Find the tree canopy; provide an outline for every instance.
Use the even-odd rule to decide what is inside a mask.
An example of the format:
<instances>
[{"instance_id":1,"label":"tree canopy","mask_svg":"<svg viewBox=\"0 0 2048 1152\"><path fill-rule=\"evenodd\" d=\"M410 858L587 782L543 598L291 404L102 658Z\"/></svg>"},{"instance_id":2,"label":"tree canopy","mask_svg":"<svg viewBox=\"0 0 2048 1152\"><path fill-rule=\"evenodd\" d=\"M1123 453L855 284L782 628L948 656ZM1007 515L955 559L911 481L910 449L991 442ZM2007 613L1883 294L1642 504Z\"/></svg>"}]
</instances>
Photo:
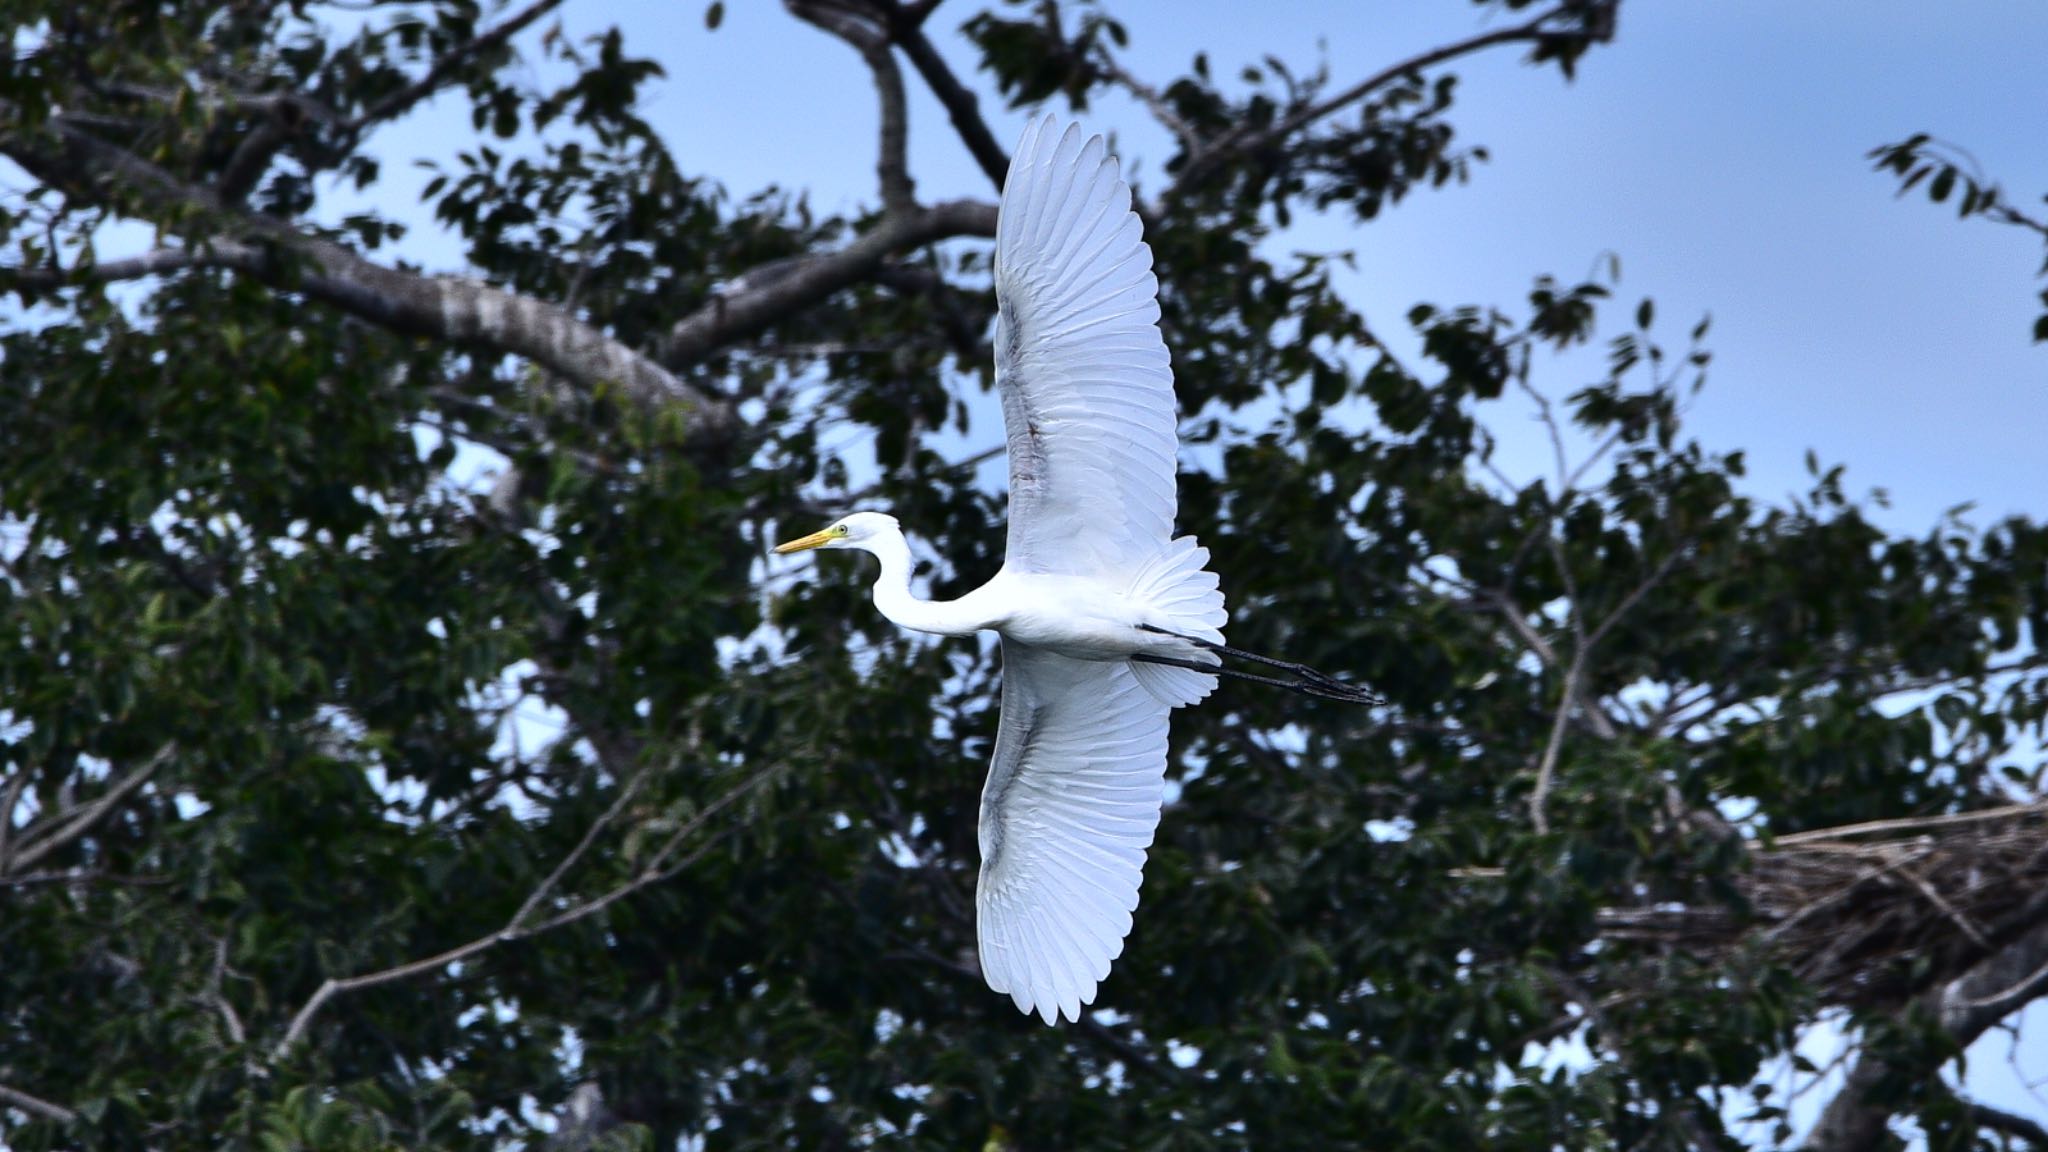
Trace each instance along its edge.
<instances>
[{"instance_id":1,"label":"tree canopy","mask_svg":"<svg viewBox=\"0 0 2048 1152\"><path fill-rule=\"evenodd\" d=\"M1523 301L1422 302L1404 317L1365 316L1332 285L1338 255L1290 250L1297 215L1374 218L1469 172L1478 148L1455 133L1458 64L1494 52L1569 76L1589 53L1626 51L1615 0L1489 0L1485 29L1416 58L1223 70L1224 45L1172 77L1135 75L1113 4L785 0L793 34L833 36L865 63L877 112L874 194L846 215L820 213L801 188L727 188L648 121L665 58L627 26L583 42L558 31L560 0L487 7L472 0L7 0L15 55L0 85L0 285L11 297L0 363L0 1133L9 1148L941 1148L1715 1148L1788 1138L1785 1091L1759 1073L1828 1013L1854 1026L1848 1075L1810 1139L1823 1149L1873 1148L1910 1123L1940 1148L2048 1145L2037 1124L1963 1097L1941 1073L1971 1041L2048 990L2041 744L2048 710L2048 529L2024 519L1883 530L1835 467L1814 460L1809 492L1773 503L1745 491L1743 456L1696 443L1682 418L1708 367L1707 328L1616 297L1612 280L1538 278ZM772 562L766 545L853 507L888 507L920 536L930 592L957 596L997 569L1003 510L991 376L989 240L1007 153L981 111L993 101L1089 112L1106 92L1129 97L1171 135L1175 154L1138 183L1182 405L1181 527L1204 539L1232 601L1231 639L1377 686L1391 703L1369 711L1232 686L1175 718L1167 804L1133 937L1088 1020L1048 1029L982 986L973 949L974 817L1001 672L989 645L899 635L866 606L863 567ZM1558 445L1556 475L1527 483L1493 466L1494 428L1510 404L1536 404ZM907 132L944 136L988 178L982 197L928 200L906 158ZM463 102L475 133L427 155L390 155L379 140L431 100ZM391 242L426 228L460 241L467 268L435 275L404 263ZM424 193L343 215L332 202L415 163L434 169ZM1551 350L1604 348L1604 378L1582 387L1545 376ZM947 110L944 123L906 115L913 85Z\"/></svg>"}]
</instances>

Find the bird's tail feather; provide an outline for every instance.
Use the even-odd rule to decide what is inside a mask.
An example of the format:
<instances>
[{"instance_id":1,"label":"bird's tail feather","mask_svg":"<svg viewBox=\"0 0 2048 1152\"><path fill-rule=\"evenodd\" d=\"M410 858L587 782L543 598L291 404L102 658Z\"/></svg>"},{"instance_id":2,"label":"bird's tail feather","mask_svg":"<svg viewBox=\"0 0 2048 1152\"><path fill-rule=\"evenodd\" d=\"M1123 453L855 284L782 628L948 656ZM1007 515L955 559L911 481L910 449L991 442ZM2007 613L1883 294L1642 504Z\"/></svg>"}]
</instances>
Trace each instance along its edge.
<instances>
[{"instance_id":1,"label":"bird's tail feather","mask_svg":"<svg viewBox=\"0 0 2048 1152\"><path fill-rule=\"evenodd\" d=\"M1222 645L1226 611L1217 575L1205 569L1210 554L1191 537L1176 537L1135 575L1128 594L1157 618L1150 622L1164 632ZM1205 698L1216 687L1217 677L1186 668L1134 661L1130 666L1139 683L1156 698L1173 708L1193 703ZM1215 657L1204 650L1187 654L1202 663L1214 662Z\"/></svg>"}]
</instances>

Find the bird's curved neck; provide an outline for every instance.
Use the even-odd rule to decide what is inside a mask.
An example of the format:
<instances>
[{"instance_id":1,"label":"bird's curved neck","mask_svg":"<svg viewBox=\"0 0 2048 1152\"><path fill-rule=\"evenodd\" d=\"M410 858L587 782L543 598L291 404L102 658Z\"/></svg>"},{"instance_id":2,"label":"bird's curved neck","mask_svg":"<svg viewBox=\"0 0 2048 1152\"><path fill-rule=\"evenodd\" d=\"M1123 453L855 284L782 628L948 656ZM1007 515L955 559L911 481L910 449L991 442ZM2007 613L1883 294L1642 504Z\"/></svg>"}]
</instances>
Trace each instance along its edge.
<instances>
[{"instance_id":1,"label":"bird's curved neck","mask_svg":"<svg viewBox=\"0 0 2048 1152\"><path fill-rule=\"evenodd\" d=\"M918 631L943 635L962 636L993 626L970 602L971 597L950 601L930 601L918 598L909 590L914 561L907 541L900 533L893 532L863 542L862 546L880 560L881 572L873 587L873 601L883 615L898 626Z\"/></svg>"}]
</instances>

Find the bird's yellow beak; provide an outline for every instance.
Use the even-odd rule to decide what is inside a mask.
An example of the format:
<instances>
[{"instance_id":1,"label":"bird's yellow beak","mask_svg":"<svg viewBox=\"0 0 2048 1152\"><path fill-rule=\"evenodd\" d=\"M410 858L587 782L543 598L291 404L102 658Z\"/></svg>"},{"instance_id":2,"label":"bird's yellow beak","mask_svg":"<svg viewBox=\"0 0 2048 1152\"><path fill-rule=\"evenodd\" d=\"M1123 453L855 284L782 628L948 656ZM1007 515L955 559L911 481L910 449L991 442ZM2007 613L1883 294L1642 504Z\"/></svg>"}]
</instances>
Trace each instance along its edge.
<instances>
[{"instance_id":1,"label":"bird's yellow beak","mask_svg":"<svg viewBox=\"0 0 2048 1152\"><path fill-rule=\"evenodd\" d=\"M843 534L832 528L828 528L809 535L777 545L773 550L779 554L787 554L819 548Z\"/></svg>"}]
</instances>

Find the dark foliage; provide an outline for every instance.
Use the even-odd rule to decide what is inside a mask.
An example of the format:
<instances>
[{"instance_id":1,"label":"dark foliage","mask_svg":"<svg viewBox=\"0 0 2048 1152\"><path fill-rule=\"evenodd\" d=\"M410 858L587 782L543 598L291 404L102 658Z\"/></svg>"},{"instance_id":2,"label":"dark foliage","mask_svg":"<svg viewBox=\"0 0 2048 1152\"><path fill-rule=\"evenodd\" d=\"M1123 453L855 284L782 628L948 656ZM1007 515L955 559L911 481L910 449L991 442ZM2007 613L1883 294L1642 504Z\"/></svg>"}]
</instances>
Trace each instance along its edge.
<instances>
[{"instance_id":1,"label":"dark foliage","mask_svg":"<svg viewBox=\"0 0 2048 1152\"><path fill-rule=\"evenodd\" d=\"M1185 420L1182 524L1211 546L1233 604L1232 638L1378 686L1393 703L1372 712L1230 687L1176 719L1171 791L1136 930L1089 1023L1049 1030L982 986L972 954L973 822L1000 672L986 647L900 636L868 608L860 565L771 565L765 542L852 504L888 505L930 545L932 593L958 595L1000 563L1001 495L939 443L999 444L988 370L987 205L909 201L886 126L878 155L888 205L856 218L819 217L799 195L724 188L649 125L642 102L663 69L628 29L574 44L550 29L551 0L495 12L468 0L357 4L6 0L16 54L0 85L0 149L18 165L0 209L12 322L0 340L0 963L0 1139L13 1148L477 1148L510 1143L732 1148L1733 1148L1723 1111L1821 1010L1850 1006L1871 1024L1868 1116L1908 1115L1955 1148L2011 1131L1934 1076L1973 1026L1925 999L2038 946L2048 874L2008 849L2039 813L2001 817L2003 905L1923 868L1971 917L1972 938L1912 886L1803 876L1772 838L1862 823L1979 812L2039 796L2048 627L2048 530L2023 520L1894 536L1870 522L1834 467L1783 506L1746 494L1742 459L1688 439L1681 409L1707 367L1704 326L1670 335L1647 301L1610 317L1612 284L1540 281L1517 307L1417 306L1417 358L1397 359L1331 284L1332 256L1282 254L1291 212L1374 218L1484 158L1453 134L1456 59L1501 50L1567 73L1614 35L1612 2L1496 3L1489 32L1352 82L1267 59L1226 83L1206 56L1156 86L1124 71L1129 29L1092 4L1007 4L979 13L892 0L790 0L793 14L861 50L882 93L929 84L981 166L1001 158L972 95L1083 108L1108 85L1136 94L1179 143L1145 200ZM1492 469L1490 424L1535 402L1561 436L1559 475L1521 484ZM366 186L416 160L438 168L426 197L320 229L310 215L335 172ZM421 158L375 153L366 143L433 93L473 106L475 136ZM388 256L403 229L440 228L464 242L472 278L420 276ZM1892 932L1824 971L1802 899ZM1606 378L1568 392L1544 376L1549 353L1599 340L1610 350ZM143 262L95 258L109 220L142 220L160 247ZM1559 1069L1541 1045L1576 1034L1591 1058ZM1751 1112L1770 1121L1785 1103L1760 1084Z\"/></svg>"}]
</instances>

